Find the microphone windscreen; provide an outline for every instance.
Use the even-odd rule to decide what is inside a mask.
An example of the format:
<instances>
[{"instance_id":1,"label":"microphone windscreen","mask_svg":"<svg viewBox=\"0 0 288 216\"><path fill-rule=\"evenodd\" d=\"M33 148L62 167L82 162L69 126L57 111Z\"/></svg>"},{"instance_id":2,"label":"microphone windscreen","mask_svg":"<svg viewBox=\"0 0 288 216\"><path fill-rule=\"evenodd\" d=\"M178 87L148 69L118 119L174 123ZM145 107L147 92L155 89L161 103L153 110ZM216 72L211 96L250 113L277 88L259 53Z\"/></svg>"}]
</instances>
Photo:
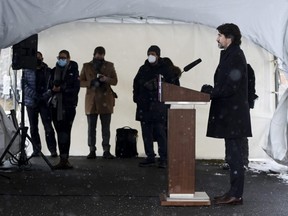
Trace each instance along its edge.
<instances>
[{"instance_id":1,"label":"microphone windscreen","mask_svg":"<svg viewBox=\"0 0 288 216\"><path fill-rule=\"evenodd\" d=\"M201 58L200 58L196 60L186 66L185 66L183 70L186 72L190 70L190 69L194 67L201 62L202 62Z\"/></svg>"}]
</instances>

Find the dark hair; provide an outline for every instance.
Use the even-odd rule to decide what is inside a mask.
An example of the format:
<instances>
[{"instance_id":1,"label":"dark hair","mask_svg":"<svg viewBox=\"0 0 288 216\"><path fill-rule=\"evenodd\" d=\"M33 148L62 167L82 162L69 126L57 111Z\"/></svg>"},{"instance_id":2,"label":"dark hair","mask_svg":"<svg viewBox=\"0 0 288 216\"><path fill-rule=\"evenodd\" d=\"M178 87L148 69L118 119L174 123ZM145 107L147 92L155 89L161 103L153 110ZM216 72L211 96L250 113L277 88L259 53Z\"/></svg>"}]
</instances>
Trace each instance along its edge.
<instances>
[{"instance_id":1,"label":"dark hair","mask_svg":"<svg viewBox=\"0 0 288 216\"><path fill-rule=\"evenodd\" d=\"M61 53L65 54L67 57L68 58L70 59L70 55L69 51L65 50L61 50L59 53L59 57Z\"/></svg>"},{"instance_id":2,"label":"dark hair","mask_svg":"<svg viewBox=\"0 0 288 216\"><path fill-rule=\"evenodd\" d=\"M41 52L39 51L37 51L37 55L38 53L41 57L42 59L43 57L43 56Z\"/></svg>"},{"instance_id":3,"label":"dark hair","mask_svg":"<svg viewBox=\"0 0 288 216\"><path fill-rule=\"evenodd\" d=\"M149 52L155 52L157 56L161 57L160 56L161 52L160 48L156 45L152 45L148 48L147 52L147 56Z\"/></svg>"},{"instance_id":4,"label":"dark hair","mask_svg":"<svg viewBox=\"0 0 288 216\"><path fill-rule=\"evenodd\" d=\"M226 23L217 27L217 30L227 38L231 38L232 42L232 44L241 45L241 38L242 36L240 30L238 26L232 23Z\"/></svg>"},{"instance_id":5,"label":"dark hair","mask_svg":"<svg viewBox=\"0 0 288 216\"><path fill-rule=\"evenodd\" d=\"M105 56L105 48L101 46L99 46L95 48L94 51L93 55L94 57L96 53L100 54L100 55L104 54Z\"/></svg>"}]
</instances>

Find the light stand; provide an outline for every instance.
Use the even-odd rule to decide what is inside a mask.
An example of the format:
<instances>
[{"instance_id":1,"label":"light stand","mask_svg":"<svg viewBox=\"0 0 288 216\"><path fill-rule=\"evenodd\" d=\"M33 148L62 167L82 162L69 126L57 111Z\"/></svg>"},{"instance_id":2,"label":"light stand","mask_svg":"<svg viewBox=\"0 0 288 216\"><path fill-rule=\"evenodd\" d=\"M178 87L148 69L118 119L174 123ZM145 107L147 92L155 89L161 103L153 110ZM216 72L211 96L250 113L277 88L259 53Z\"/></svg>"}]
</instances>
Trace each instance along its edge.
<instances>
[{"instance_id":1,"label":"light stand","mask_svg":"<svg viewBox=\"0 0 288 216\"><path fill-rule=\"evenodd\" d=\"M27 165L29 160L29 159L33 157L31 155L28 159L25 149L25 145L26 139L27 137L33 145L31 137L28 134L28 128L25 124L25 111L24 106L25 108L24 102L25 90L24 80L25 70L21 70L23 71L21 79L22 98L21 107L21 118L20 127L19 127L4 151L0 158L0 163L2 163L2 161L6 154L8 153L18 162L18 166L21 167ZM20 154L19 158L15 157L9 150L18 135L22 136L21 137L20 148ZM46 157L36 145L35 146L36 148L39 152L41 156L50 168L53 169L52 165Z\"/></svg>"}]
</instances>

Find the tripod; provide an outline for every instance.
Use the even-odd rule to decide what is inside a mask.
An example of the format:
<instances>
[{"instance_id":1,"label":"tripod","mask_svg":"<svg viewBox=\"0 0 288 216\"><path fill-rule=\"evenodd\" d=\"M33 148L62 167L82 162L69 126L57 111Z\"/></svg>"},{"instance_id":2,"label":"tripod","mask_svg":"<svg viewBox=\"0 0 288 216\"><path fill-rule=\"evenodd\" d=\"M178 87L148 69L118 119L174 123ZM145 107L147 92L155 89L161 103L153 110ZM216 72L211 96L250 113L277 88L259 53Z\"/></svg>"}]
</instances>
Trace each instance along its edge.
<instances>
[{"instance_id":1,"label":"tripod","mask_svg":"<svg viewBox=\"0 0 288 216\"><path fill-rule=\"evenodd\" d=\"M24 82L25 70L21 70L23 71L21 79L22 98L21 107L21 118L20 127L19 127L4 151L0 158L0 164L7 153L11 155L18 163L18 166L21 167L27 165L29 160L33 157L31 155L28 159L25 149L25 144L27 137L32 145L33 143L31 138L28 134L28 128L25 124L25 114L24 105L25 87ZM20 154L19 158L18 158L9 151L11 147L18 135L20 135L21 139L20 146ZM41 156L50 168L53 169L52 165L46 157L36 145L35 144L36 149L37 149Z\"/></svg>"}]
</instances>

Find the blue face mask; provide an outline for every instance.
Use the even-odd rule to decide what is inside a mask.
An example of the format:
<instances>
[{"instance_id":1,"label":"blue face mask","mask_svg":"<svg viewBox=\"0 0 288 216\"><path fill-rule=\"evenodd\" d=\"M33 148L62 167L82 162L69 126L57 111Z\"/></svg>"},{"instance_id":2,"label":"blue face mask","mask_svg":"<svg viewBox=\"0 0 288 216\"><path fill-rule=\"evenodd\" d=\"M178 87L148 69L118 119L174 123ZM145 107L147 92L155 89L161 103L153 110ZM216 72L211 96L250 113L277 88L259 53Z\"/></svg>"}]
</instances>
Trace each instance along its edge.
<instances>
[{"instance_id":1,"label":"blue face mask","mask_svg":"<svg viewBox=\"0 0 288 216\"><path fill-rule=\"evenodd\" d=\"M57 64L61 67L62 67L66 66L67 62L67 59L59 59L57 62Z\"/></svg>"}]
</instances>

